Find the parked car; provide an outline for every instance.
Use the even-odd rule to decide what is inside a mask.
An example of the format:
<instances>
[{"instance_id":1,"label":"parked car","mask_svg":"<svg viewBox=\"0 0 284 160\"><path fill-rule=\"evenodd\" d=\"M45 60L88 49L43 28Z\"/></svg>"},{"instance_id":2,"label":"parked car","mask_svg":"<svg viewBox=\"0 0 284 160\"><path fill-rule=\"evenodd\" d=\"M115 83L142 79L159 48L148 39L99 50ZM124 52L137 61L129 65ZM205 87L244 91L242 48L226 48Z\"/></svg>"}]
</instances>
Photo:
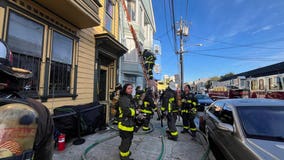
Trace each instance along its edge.
<instances>
[{"instance_id":1,"label":"parked car","mask_svg":"<svg viewBox=\"0 0 284 160\"><path fill-rule=\"evenodd\" d=\"M204 117L205 121L205 132L208 137L210 145L215 153L216 159L239 160L284 160L284 129L283 125L284 119L284 100L260 99L227 99L225 100L218 100L213 103L206 109ZM216 151L219 151L223 157L220 157L220 154L216 154Z\"/></svg>"},{"instance_id":2,"label":"parked car","mask_svg":"<svg viewBox=\"0 0 284 160\"><path fill-rule=\"evenodd\" d=\"M204 94L196 94L195 97L198 101L197 108L198 111L204 111L205 106L209 106L213 101L210 97Z\"/></svg>"}]
</instances>

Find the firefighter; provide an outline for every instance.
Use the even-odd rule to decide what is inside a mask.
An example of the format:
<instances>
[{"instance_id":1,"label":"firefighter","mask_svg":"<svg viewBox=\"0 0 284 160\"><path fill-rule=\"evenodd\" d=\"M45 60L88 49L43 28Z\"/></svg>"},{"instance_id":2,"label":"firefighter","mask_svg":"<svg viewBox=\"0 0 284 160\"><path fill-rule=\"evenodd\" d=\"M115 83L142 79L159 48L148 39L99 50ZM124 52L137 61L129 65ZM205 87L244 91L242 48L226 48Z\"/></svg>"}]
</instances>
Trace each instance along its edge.
<instances>
[{"instance_id":1,"label":"firefighter","mask_svg":"<svg viewBox=\"0 0 284 160\"><path fill-rule=\"evenodd\" d=\"M136 115L135 108L135 103L132 97L133 86L130 84L125 84L122 89L120 93L119 106L119 120L118 124L119 134L121 138L121 143L119 147L120 152L119 152L121 160L131 160L131 158L129 158L131 154L129 150L130 147L132 142L135 125L135 113Z\"/></svg>"},{"instance_id":2,"label":"firefighter","mask_svg":"<svg viewBox=\"0 0 284 160\"><path fill-rule=\"evenodd\" d=\"M172 140L177 141L178 136L178 132L176 126L177 115L179 110L177 103L177 98L176 87L174 83L175 82L170 82L168 87L163 94L161 111L163 112L163 116L166 116L167 120L168 129L167 131L168 139Z\"/></svg>"},{"instance_id":3,"label":"firefighter","mask_svg":"<svg viewBox=\"0 0 284 160\"><path fill-rule=\"evenodd\" d=\"M142 86L137 86L135 89L135 94L134 98L136 105L135 104L136 108L136 109L140 109L142 105L144 96L145 91L144 93L144 90L140 87Z\"/></svg>"},{"instance_id":4,"label":"firefighter","mask_svg":"<svg viewBox=\"0 0 284 160\"><path fill-rule=\"evenodd\" d=\"M23 95L16 93L24 88L25 81L29 81L32 76L32 72L24 69L12 67L12 54L5 43L0 40L0 111L0 120L1 124L0 131L0 159L14 160L23 159L32 160L30 159L39 160L48 160L52 159L54 142L53 139L54 124L49 111L44 105L32 99L24 97Z\"/></svg>"},{"instance_id":5,"label":"firefighter","mask_svg":"<svg viewBox=\"0 0 284 160\"><path fill-rule=\"evenodd\" d=\"M111 104L111 112L113 117L114 115L113 124L117 124L118 122L119 111L118 110L118 102L120 94L120 92L122 88L121 84L120 83L116 84L115 89L110 96Z\"/></svg>"},{"instance_id":6,"label":"firefighter","mask_svg":"<svg viewBox=\"0 0 284 160\"><path fill-rule=\"evenodd\" d=\"M197 103L197 99L195 98L193 93L190 93L190 84L189 86L188 84L184 86L184 90L182 96L182 104L181 111L183 123L183 131L182 129L181 133L189 133L188 130L190 129L192 137L195 137L196 135L196 126L194 122L194 119L196 115L197 109L196 110Z\"/></svg>"},{"instance_id":7,"label":"firefighter","mask_svg":"<svg viewBox=\"0 0 284 160\"><path fill-rule=\"evenodd\" d=\"M153 77L153 66L154 68L156 58L154 54L148 50L144 50L143 54L144 64L145 67L148 75L149 75L149 79L151 79L152 81Z\"/></svg>"},{"instance_id":8,"label":"firefighter","mask_svg":"<svg viewBox=\"0 0 284 160\"><path fill-rule=\"evenodd\" d=\"M143 131L147 131L150 130L149 125L151 118L153 115L153 110L156 110L156 105L154 103L152 90L149 88L148 87L146 91L145 98L143 100L143 104L141 110L142 113L144 114L145 118L143 122L143 126L142 127Z\"/></svg>"}]
</instances>

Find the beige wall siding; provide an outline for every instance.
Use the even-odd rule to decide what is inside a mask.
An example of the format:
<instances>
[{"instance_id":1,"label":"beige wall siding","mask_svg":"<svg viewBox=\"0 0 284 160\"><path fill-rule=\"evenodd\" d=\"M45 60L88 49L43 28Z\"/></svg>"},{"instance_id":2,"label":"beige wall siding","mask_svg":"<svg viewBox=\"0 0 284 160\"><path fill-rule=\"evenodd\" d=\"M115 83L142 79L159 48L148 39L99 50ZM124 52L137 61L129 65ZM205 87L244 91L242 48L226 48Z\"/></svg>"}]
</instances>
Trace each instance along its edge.
<instances>
[{"instance_id":1,"label":"beige wall siding","mask_svg":"<svg viewBox=\"0 0 284 160\"><path fill-rule=\"evenodd\" d=\"M79 101L83 100L83 102L88 103L92 102L93 100L93 93L94 75L95 67L94 69L95 51L95 42L94 33L92 33L92 29L90 27L89 29L85 29L78 32L80 37L79 48L78 70L78 77L77 90L78 95L77 100Z\"/></svg>"}]
</instances>

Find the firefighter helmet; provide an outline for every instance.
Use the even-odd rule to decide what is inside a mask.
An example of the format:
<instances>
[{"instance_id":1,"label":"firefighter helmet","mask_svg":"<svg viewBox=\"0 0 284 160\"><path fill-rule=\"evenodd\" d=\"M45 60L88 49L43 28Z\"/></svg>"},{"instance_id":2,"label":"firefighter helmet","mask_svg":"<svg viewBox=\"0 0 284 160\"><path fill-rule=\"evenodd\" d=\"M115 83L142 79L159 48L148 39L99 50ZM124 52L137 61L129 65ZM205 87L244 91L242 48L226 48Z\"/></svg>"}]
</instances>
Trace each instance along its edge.
<instances>
[{"instance_id":1,"label":"firefighter helmet","mask_svg":"<svg viewBox=\"0 0 284 160\"><path fill-rule=\"evenodd\" d=\"M35 141L36 134L38 123L37 125L38 119L38 113L31 107L25 104L11 101L9 104L6 99L0 106L0 158L6 158L16 156L21 156L22 158L29 159L32 157L34 141Z\"/></svg>"}]
</instances>

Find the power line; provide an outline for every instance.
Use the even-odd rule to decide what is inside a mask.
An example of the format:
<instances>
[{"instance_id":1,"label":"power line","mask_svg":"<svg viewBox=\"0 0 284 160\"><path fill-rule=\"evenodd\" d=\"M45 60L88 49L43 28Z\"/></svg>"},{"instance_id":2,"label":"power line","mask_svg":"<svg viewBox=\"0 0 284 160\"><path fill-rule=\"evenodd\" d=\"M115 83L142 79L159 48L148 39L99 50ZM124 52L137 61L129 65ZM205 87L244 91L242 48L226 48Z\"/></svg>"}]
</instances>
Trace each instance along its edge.
<instances>
[{"instance_id":1,"label":"power line","mask_svg":"<svg viewBox=\"0 0 284 160\"><path fill-rule=\"evenodd\" d=\"M165 32L167 33L167 37L171 46L172 49L174 49L172 43L172 42L168 33L169 32ZM165 27L166 25L166 30L172 30L172 28L170 29L168 29L168 25L167 24L168 24L167 20L167 16L165 16L165 21L166 23ZM164 11L165 15L167 15L166 6L166 0L164 0Z\"/></svg>"},{"instance_id":2,"label":"power line","mask_svg":"<svg viewBox=\"0 0 284 160\"><path fill-rule=\"evenodd\" d=\"M221 43L222 44L231 45L232 47L215 48L211 49L199 50L197 51L204 51L217 50L228 49L242 47L251 48L266 49L284 49L284 48L272 47L267 47L255 46L255 44L263 44L263 43L247 44L243 44L245 45L230 43L226 42L217 40L214 40L198 36L197 36L193 34L190 35L193 37L194 37L205 40L213 42ZM279 41L279 39L284 40L284 38L280 38L276 40ZM268 42L263 42L265 43L272 42L274 41L266 41Z\"/></svg>"},{"instance_id":3,"label":"power line","mask_svg":"<svg viewBox=\"0 0 284 160\"><path fill-rule=\"evenodd\" d=\"M195 52L190 51L191 54L199 55L203 56L212 57L226 59L235 60L250 61L276 61L280 59L275 60L277 59L272 60L274 59L263 58L247 57L241 57L227 56L223 56L217 55L207 54Z\"/></svg>"},{"instance_id":4,"label":"power line","mask_svg":"<svg viewBox=\"0 0 284 160\"><path fill-rule=\"evenodd\" d=\"M185 20L187 20L189 7L188 3L189 5L189 0L187 0L186 3L186 13Z\"/></svg>"},{"instance_id":5,"label":"power line","mask_svg":"<svg viewBox=\"0 0 284 160\"><path fill-rule=\"evenodd\" d=\"M171 8L172 17L173 31L174 44L175 54L177 51L177 47L176 36L177 38L176 33L176 27L175 22L176 24L175 20L174 7L174 5L173 0L171 0L171 6L170 4Z\"/></svg>"}]
</instances>

